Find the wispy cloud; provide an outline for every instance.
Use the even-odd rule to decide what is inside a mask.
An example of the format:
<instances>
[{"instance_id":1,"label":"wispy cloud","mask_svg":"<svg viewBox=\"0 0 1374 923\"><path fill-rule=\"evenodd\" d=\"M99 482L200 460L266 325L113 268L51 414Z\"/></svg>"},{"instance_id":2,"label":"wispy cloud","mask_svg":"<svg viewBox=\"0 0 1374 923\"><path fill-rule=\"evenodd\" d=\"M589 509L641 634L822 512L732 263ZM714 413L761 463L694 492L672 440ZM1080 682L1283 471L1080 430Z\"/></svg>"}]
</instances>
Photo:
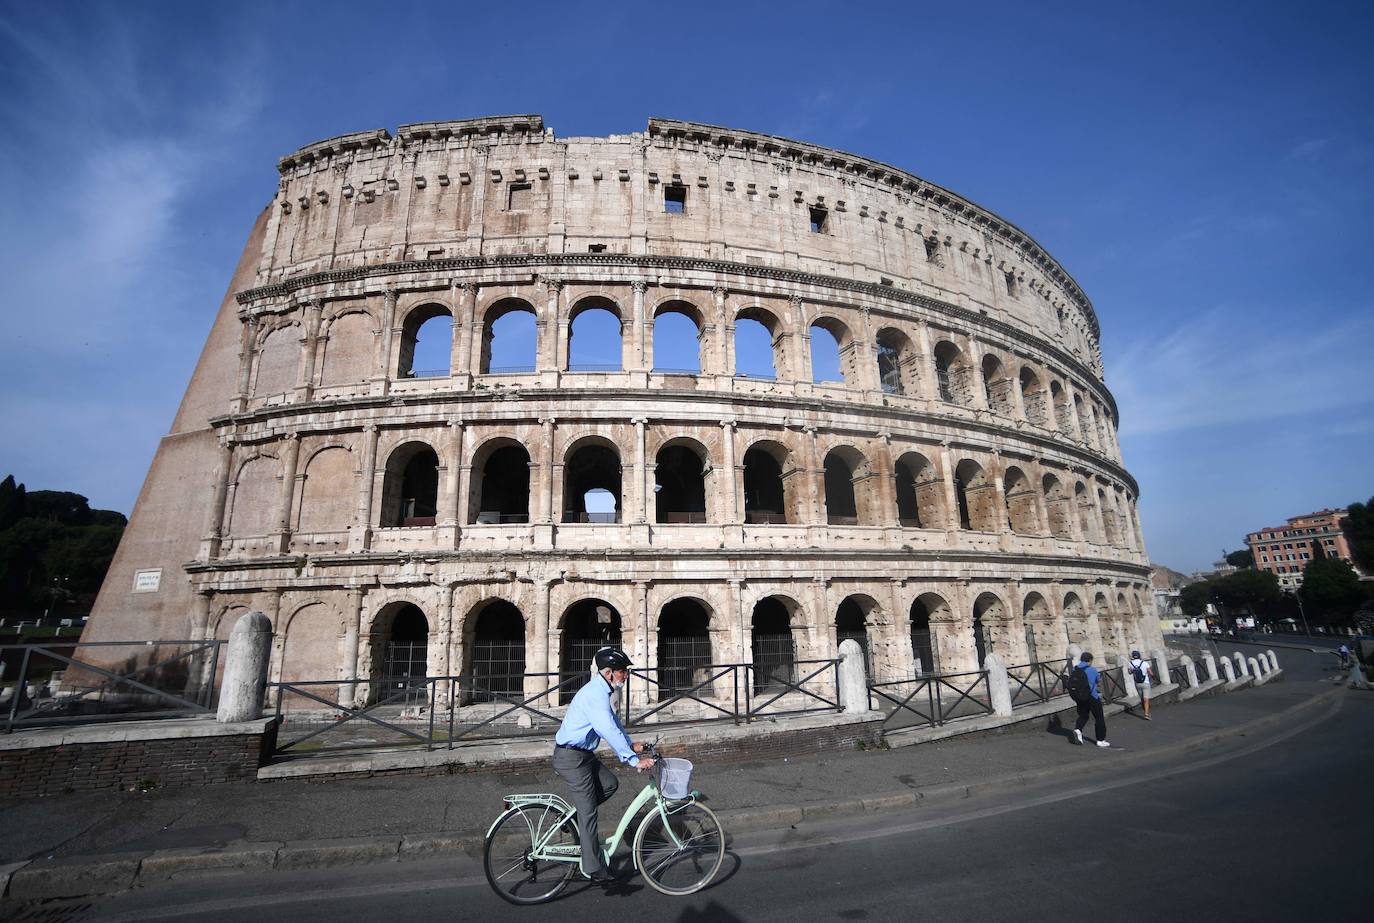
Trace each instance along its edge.
<instances>
[{"instance_id":1,"label":"wispy cloud","mask_svg":"<svg viewBox=\"0 0 1374 923\"><path fill-rule=\"evenodd\" d=\"M1320 408L1323 412L1368 402L1369 359L1362 345L1374 335L1374 312L1367 310L1340 322L1314 328L1309 326L1316 315L1295 307L1291 314L1277 320L1250 318L1240 311L1212 310L1156 337L1138 340L1116 359L1108 362L1108 381L1122 408L1122 436L1170 432L1209 426L1270 420ZM1281 335L1272 328L1275 322L1288 325Z\"/></svg>"},{"instance_id":2,"label":"wispy cloud","mask_svg":"<svg viewBox=\"0 0 1374 923\"><path fill-rule=\"evenodd\" d=\"M1314 159L1321 155L1331 143L1332 139L1327 137L1304 140L1292 146L1287 154L1290 159Z\"/></svg>"}]
</instances>

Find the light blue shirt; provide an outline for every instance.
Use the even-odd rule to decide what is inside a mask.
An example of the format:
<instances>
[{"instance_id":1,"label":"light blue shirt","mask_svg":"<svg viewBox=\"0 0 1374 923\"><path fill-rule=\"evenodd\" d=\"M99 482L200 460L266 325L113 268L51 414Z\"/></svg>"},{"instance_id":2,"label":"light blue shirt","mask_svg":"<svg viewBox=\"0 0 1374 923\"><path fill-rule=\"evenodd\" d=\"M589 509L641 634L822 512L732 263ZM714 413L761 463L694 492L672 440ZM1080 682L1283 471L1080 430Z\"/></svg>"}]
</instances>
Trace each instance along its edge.
<instances>
[{"instance_id":1,"label":"light blue shirt","mask_svg":"<svg viewBox=\"0 0 1374 923\"><path fill-rule=\"evenodd\" d=\"M611 695L614 690L599 672L576 693L569 706L555 739L558 744L593 752L604 738L624 764L632 764L639 758L632 749L632 744L610 704Z\"/></svg>"}]
</instances>

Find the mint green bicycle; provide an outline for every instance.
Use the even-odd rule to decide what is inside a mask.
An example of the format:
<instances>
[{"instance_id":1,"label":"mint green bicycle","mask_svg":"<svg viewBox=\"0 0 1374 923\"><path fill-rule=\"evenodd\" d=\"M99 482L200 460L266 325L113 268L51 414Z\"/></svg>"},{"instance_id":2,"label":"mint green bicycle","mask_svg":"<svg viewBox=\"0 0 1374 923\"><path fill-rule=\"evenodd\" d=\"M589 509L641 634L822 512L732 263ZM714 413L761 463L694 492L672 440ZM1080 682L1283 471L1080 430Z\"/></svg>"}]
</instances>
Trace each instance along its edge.
<instances>
[{"instance_id":1,"label":"mint green bicycle","mask_svg":"<svg viewBox=\"0 0 1374 923\"><path fill-rule=\"evenodd\" d=\"M643 754L655 759L654 774L625 811L614 834L604 841L604 855L607 865L640 811L648 806L634 834L632 844L633 864L652 888L669 895L689 895L706 886L715 876L724 858L725 837L716 815L700 801L701 793L688 789L691 764L685 760L664 759L649 745ZM581 851L577 833L575 808L557 794L510 794L504 799L505 809L490 827L485 838L484 867L488 882L500 897L514 904L529 905L553 900L579 870Z\"/></svg>"}]
</instances>

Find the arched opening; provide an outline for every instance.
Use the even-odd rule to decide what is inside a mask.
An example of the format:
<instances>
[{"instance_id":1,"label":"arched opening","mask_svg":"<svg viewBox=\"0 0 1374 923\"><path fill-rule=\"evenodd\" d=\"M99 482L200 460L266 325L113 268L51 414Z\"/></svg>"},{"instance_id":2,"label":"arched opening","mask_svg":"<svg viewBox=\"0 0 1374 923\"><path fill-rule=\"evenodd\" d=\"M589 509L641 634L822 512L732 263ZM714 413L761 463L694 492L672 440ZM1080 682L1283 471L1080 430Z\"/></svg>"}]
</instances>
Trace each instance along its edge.
<instances>
[{"instance_id":1,"label":"arched opening","mask_svg":"<svg viewBox=\"0 0 1374 923\"><path fill-rule=\"evenodd\" d=\"M563 523L619 523L622 506L622 470L618 453L610 446L600 441L584 441L572 450L564 466Z\"/></svg>"},{"instance_id":2,"label":"arched opening","mask_svg":"<svg viewBox=\"0 0 1374 923\"><path fill-rule=\"evenodd\" d=\"M873 677L867 621L869 612L876 608L876 604L866 597L849 596L845 598L836 609L835 622L836 650L838 655L840 644L846 640L853 640L858 644L862 653L866 676L872 681Z\"/></svg>"},{"instance_id":3,"label":"arched opening","mask_svg":"<svg viewBox=\"0 0 1374 923\"><path fill-rule=\"evenodd\" d=\"M1092 445L1092 428L1090 416L1080 395L1074 394L1073 403L1075 412L1078 422L1081 442L1086 445Z\"/></svg>"},{"instance_id":4,"label":"arched opening","mask_svg":"<svg viewBox=\"0 0 1374 923\"><path fill-rule=\"evenodd\" d=\"M910 635L914 668L917 675L939 672L938 639L932 628L932 616L947 620L949 616L949 607L944 599L933 593L925 593L914 600L909 611L910 627Z\"/></svg>"},{"instance_id":5,"label":"arched opening","mask_svg":"<svg viewBox=\"0 0 1374 923\"><path fill-rule=\"evenodd\" d=\"M967 364L960 349L950 341L942 340L934 348L938 396L944 401L966 406L972 403L971 393L969 388Z\"/></svg>"},{"instance_id":6,"label":"arched opening","mask_svg":"<svg viewBox=\"0 0 1374 923\"><path fill-rule=\"evenodd\" d=\"M826 456L824 463L825 504L828 523L832 525L857 525L859 521L854 485L855 473L846 455L838 450L831 450Z\"/></svg>"},{"instance_id":7,"label":"arched opening","mask_svg":"<svg viewBox=\"0 0 1374 923\"><path fill-rule=\"evenodd\" d=\"M253 393L258 396L272 396L289 392L296 386L300 355L299 328L293 323L268 332L258 345Z\"/></svg>"},{"instance_id":8,"label":"arched opening","mask_svg":"<svg viewBox=\"0 0 1374 923\"><path fill-rule=\"evenodd\" d=\"M974 531L991 532L998 531L998 520L1002 514L997 505L995 487L981 467L974 461L966 459L959 463L956 469L954 482L956 497L958 503L961 528Z\"/></svg>"},{"instance_id":9,"label":"arched opening","mask_svg":"<svg viewBox=\"0 0 1374 923\"><path fill-rule=\"evenodd\" d=\"M655 313L652 335L652 367L656 373L701 374L702 325L700 315L695 307L685 302L669 302L659 307Z\"/></svg>"},{"instance_id":10,"label":"arched opening","mask_svg":"<svg viewBox=\"0 0 1374 923\"><path fill-rule=\"evenodd\" d=\"M1107 544L1114 545L1118 544L1120 536L1117 526L1117 517L1103 490L1097 489L1098 505L1101 511L1102 533Z\"/></svg>"},{"instance_id":11,"label":"arched opening","mask_svg":"<svg viewBox=\"0 0 1374 923\"><path fill-rule=\"evenodd\" d=\"M1064 602L1064 611L1066 642L1082 645L1087 641L1087 633L1085 621L1085 612L1081 598L1075 593L1071 592L1066 594Z\"/></svg>"},{"instance_id":12,"label":"arched opening","mask_svg":"<svg viewBox=\"0 0 1374 923\"><path fill-rule=\"evenodd\" d=\"M301 498L297 515L297 529L305 533L320 533L345 530L353 524L356 501L355 477L352 455L348 449L340 447L328 447L315 454L307 463L301 487Z\"/></svg>"},{"instance_id":13,"label":"arched opening","mask_svg":"<svg viewBox=\"0 0 1374 923\"><path fill-rule=\"evenodd\" d=\"M382 613L391 623L386 637L380 679L383 685L379 696L395 704L402 703L411 704L424 702L427 698L426 678L428 665L428 647L429 623L422 611L412 603L398 603Z\"/></svg>"},{"instance_id":14,"label":"arched opening","mask_svg":"<svg viewBox=\"0 0 1374 923\"><path fill-rule=\"evenodd\" d=\"M613 303L600 299L583 299L570 313L568 353L568 370L576 372L613 372L622 370L622 321Z\"/></svg>"},{"instance_id":15,"label":"arched opening","mask_svg":"<svg viewBox=\"0 0 1374 923\"><path fill-rule=\"evenodd\" d=\"M387 461L383 484L381 525L386 527L434 526L437 512L438 484L438 459L434 450L427 444L420 442L409 442L394 450Z\"/></svg>"},{"instance_id":16,"label":"arched opening","mask_svg":"<svg viewBox=\"0 0 1374 923\"><path fill-rule=\"evenodd\" d=\"M507 374L530 373L535 372L537 360L537 314L529 303L519 299L504 299L493 304L487 311L483 325L481 356L479 366L481 374Z\"/></svg>"},{"instance_id":17,"label":"arched opening","mask_svg":"<svg viewBox=\"0 0 1374 923\"><path fill-rule=\"evenodd\" d=\"M783 472L783 464L787 458L787 450L774 442L767 445L757 444L749 448L744 455L743 469L745 513L746 522L752 524L779 524L788 522Z\"/></svg>"},{"instance_id":18,"label":"arched opening","mask_svg":"<svg viewBox=\"0 0 1374 923\"><path fill-rule=\"evenodd\" d=\"M1004 476L1004 491L1007 519L1013 532L1024 535L1034 535L1039 533L1039 519L1036 494L1029 480L1018 467L1009 467Z\"/></svg>"},{"instance_id":19,"label":"arched opening","mask_svg":"<svg viewBox=\"0 0 1374 923\"><path fill-rule=\"evenodd\" d=\"M878 332L876 339L876 356L880 387L883 392L896 394L915 393L915 382L911 378L911 362L913 351L910 341L905 335L896 329L886 328Z\"/></svg>"},{"instance_id":20,"label":"arched opening","mask_svg":"<svg viewBox=\"0 0 1374 923\"><path fill-rule=\"evenodd\" d=\"M707 465L704 456L704 448L700 453L687 444L679 443L664 447L657 452L654 476L656 523L707 523L705 486Z\"/></svg>"},{"instance_id":21,"label":"arched opening","mask_svg":"<svg viewBox=\"0 0 1374 923\"><path fill-rule=\"evenodd\" d=\"M657 656L658 701L664 701L676 695L689 692L709 677L712 655L709 627L710 616L705 606L695 599L683 598L666 603L659 613ZM709 694L709 688L704 687L691 693L701 698Z\"/></svg>"},{"instance_id":22,"label":"arched opening","mask_svg":"<svg viewBox=\"0 0 1374 923\"><path fill-rule=\"evenodd\" d=\"M1050 385L1051 399L1054 406L1057 428L1062 435L1071 436L1072 432L1072 421L1070 417L1067 394L1058 381L1052 381Z\"/></svg>"},{"instance_id":23,"label":"arched opening","mask_svg":"<svg viewBox=\"0 0 1374 923\"><path fill-rule=\"evenodd\" d=\"M1011 390L1012 382L1005 372L1003 364L997 357L987 353L982 359L982 375L985 397L988 408L993 412L1006 417L1013 417L1013 406Z\"/></svg>"},{"instance_id":24,"label":"arched opening","mask_svg":"<svg viewBox=\"0 0 1374 923\"><path fill-rule=\"evenodd\" d=\"M448 308L437 304L427 304L412 310L406 317L402 327L398 368L398 378L410 378L447 377L450 373L453 330L453 318Z\"/></svg>"},{"instance_id":25,"label":"arched opening","mask_svg":"<svg viewBox=\"0 0 1374 923\"><path fill-rule=\"evenodd\" d=\"M1058 478L1050 474L1045 474L1042 483L1050 532L1055 538L1072 539L1072 512L1067 494Z\"/></svg>"},{"instance_id":26,"label":"arched opening","mask_svg":"<svg viewBox=\"0 0 1374 923\"><path fill-rule=\"evenodd\" d=\"M372 318L368 314L358 311L348 311L329 320L319 346L319 382L321 386L356 383L365 381L373 372L373 354L375 337Z\"/></svg>"},{"instance_id":27,"label":"arched opening","mask_svg":"<svg viewBox=\"0 0 1374 923\"><path fill-rule=\"evenodd\" d=\"M1005 619L1005 610L1000 600L992 593L983 593L975 600L972 625L974 646L978 669L983 669L983 664L988 653L993 651L996 645L997 633L1003 626Z\"/></svg>"},{"instance_id":28,"label":"arched opening","mask_svg":"<svg viewBox=\"0 0 1374 923\"><path fill-rule=\"evenodd\" d=\"M848 329L834 318L823 318L812 324L809 330L812 378L813 382L843 382L849 380L846 367L846 358L852 359L852 346Z\"/></svg>"},{"instance_id":29,"label":"arched opening","mask_svg":"<svg viewBox=\"0 0 1374 923\"><path fill-rule=\"evenodd\" d=\"M1048 419L1047 396L1040 380L1033 370L1026 366L1022 366L1019 375L1019 385L1021 389L1023 405L1027 421L1042 426L1047 425Z\"/></svg>"},{"instance_id":30,"label":"arched opening","mask_svg":"<svg viewBox=\"0 0 1374 923\"><path fill-rule=\"evenodd\" d=\"M468 648L469 670L472 685L469 701L483 702L523 696L525 664L525 623L520 610L506 600L493 600L484 606L471 624Z\"/></svg>"},{"instance_id":31,"label":"arched opening","mask_svg":"<svg viewBox=\"0 0 1374 923\"><path fill-rule=\"evenodd\" d=\"M235 538L257 537L267 535L276 528L275 510L279 491L280 462L275 457L260 455L250 459L240 466L226 503L227 534Z\"/></svg>"},{"instance_id":32,"label":"arched opening","mask_svg":"<svg viewBox=\"0 0 1374 923\"><path fill-rule=\"evenodd\" d=\"M941 504L941 485L931 463L919 453L907 452L898 458L895 464L895 482L899 521L904 528L931 528L939 524Z\"/></svg>"},{"instance_id":33,"label":"arched opening","mask_svg":"<svg viewBox=\"0 0 1374 923\"><path fill-rule=\"evenodd\" d=\"M529 522L530 456L523 446L512 441L497 440L483 446L476 455L472 469L475 481L472 485L470 505L475 499L475 509L469 521L479 524L521 524Z\"/></svg>"},{"instance_id":34,"label":"arched opening","mask_svg":"<svg viewBox=\"0 0 1374 923\"><path fill-rule=\"evenodd\" d=\"M771 380L777 378L777 369L782 367L781 358L775 349L779 327L778 321L769 313L760 309L746 309L737 316L735 323L735 376Z\"/></svg>"},{"instance_id":35,"label":"arched opening","mask_svg":"<svg viewBox=\"0 0 1374 923\"><path fill-rule=\"evenodd\" d=\"M791 613L788 605L779 597L768 597L757 602L753 609L751 639L754 692L766 690L780 692L795 681L796 648L791 629Z\"/></svg>"},{"instance_id":36,"label":"arched opening","mask_svg":"<svg viewBox=\"0 0 1374 923\"><path fill-rule=\"evenodd\" d=\"M1041 637L1045 634L1051 620L1051 616L1047 602L1039 593L1031 592L1024 598L1022 615L1025 631L1026 649L1029 663L1036 663L1052 655L1052 649L1049 644L1041 644Z\"/></svg>"},{"instance_id":37,"label":"arched opening","mask_svg":"<svg viewBox=\"0 0 1374 923\"><path fill-rule=\"evenodd\" d=\"M1079 522L1083 540L1091 542L1097 542L1097 532L1093 524L1095 517L1091 497L1084 483L1080 482L1075 485L1074 493L1075 503L1078 510Z\"/></svg>"},{"instance_id":38,"label":"arched opening","mask_svg":"<svg viewBox=\"0 0 1374 923\"><path fill-rule=\"evenodd\" d=\"M621 646L621 619L619 613L609 603L599 599L585 599L574 604L564 613L561 624L560 684L560 704L568 704L573 696L590 678L594 669L593 659L596 651L605 646Z\"/></svg>"}]
</instances>

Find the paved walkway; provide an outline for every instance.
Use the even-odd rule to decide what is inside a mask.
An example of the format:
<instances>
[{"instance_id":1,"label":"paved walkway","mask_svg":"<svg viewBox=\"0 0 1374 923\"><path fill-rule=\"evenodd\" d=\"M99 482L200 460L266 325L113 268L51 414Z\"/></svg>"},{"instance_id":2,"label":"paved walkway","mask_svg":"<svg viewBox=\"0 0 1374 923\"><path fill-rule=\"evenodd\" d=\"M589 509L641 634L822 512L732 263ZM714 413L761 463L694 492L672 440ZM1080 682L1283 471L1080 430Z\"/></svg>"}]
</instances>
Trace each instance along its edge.
<instances>
[{"instance_id":1,"label":"paved walkway","mask_svg":"<svg viewBox=\"0 0 1374 923\"><path fill-rule=\"evenodd\" d=\"M0 823L6 834L0 847L0 863L102 854L141 854L181 847L223 847L244 841L285 843L354 837L388 837L443 841L433 848L469 848L500 810L502 795L513 791L562 790L546 762L539 761L526 772L435 777L397 776L311 782L237 783L143 793L89 793L26 800L0 799ZM698 766L694 781L717 811L752 815L755 824L774 807L781 825L800 810L815 815L852 808L856 799L872 799L869 808L901 804L955 787L1017 783L1019 779L1050 773L1110 768L1114 761L1156 753L1162 758L1185 758L1185 747L1204 744L1220 732L1268 717L1331 690L1317 656L1293 653L1284 661L1285 681L1158 708L1151 723L1129 715L1113 716L1108 727L1113 750L1073 746L1066 731L1050 731L1044 722L1016 731L950 739L901 749L846 752L774 761ZM641 782L632 771L622 770L622 791L608 806L612 818ZM1317 712L1305 708L1292 720L1307 720Z\"/></svg>"}]
</instances>

